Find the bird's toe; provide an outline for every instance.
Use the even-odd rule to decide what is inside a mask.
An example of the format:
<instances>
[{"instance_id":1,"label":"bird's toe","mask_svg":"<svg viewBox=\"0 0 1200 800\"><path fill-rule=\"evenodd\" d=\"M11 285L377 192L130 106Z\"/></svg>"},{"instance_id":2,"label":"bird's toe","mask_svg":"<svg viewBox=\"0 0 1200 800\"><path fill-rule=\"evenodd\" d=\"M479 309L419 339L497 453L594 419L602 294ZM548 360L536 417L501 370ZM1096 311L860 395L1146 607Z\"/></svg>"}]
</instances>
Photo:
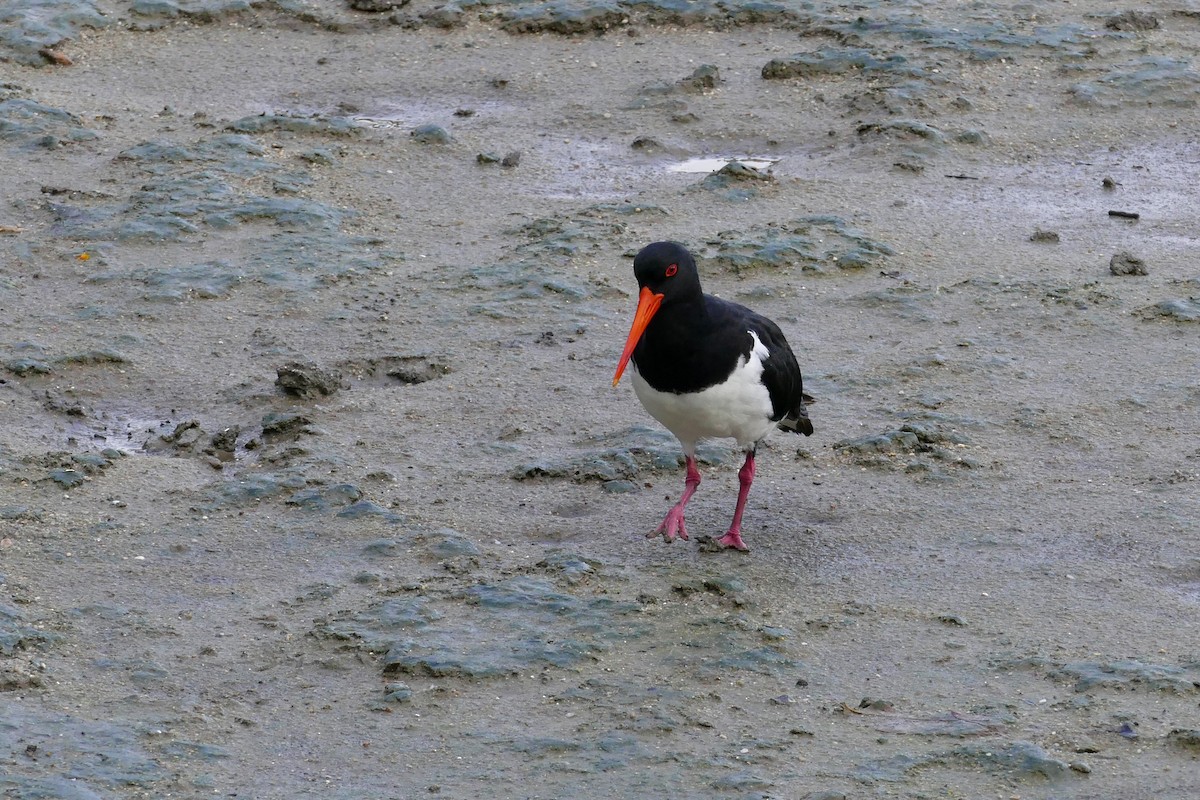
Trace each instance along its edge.
<instances>
[{"instance_id":1,"label":"bird's toe","mask_svg":"<svg viewBox=\"0 0 1200 800\"><path fill-rule=\"evenodd\" d=\"M749 552L749 548L744 542L739 532L732 530L715 540L717 544L726 549L734 549L743 552Z\"/></svg>"}]
</instances>

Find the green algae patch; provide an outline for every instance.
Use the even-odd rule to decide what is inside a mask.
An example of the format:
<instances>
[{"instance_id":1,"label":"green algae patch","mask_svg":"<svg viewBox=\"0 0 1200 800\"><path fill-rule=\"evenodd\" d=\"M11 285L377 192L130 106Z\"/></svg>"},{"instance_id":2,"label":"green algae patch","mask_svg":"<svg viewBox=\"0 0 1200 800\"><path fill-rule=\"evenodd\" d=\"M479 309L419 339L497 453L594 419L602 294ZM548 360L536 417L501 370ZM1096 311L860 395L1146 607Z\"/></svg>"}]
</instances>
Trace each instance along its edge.
<instances>
[{"instance_id":1,"label":"green algae patch","mask_svg":"<svg viewBox=\"0 0 1200 800\"><path fill-rule=\"evenodd\" d=\"M370 652L383 654L382 669L385 674L484 679L509 677L548 667L566 668L593 659L607 648L608 639L624 639L636 634L626 617L636 612L636 605L560 590L553 583L537 577L518 577L474 586L445 597L409 596L387 599L355 614L342 615L317 627L319 636L351 642Z\"/></svg>"},{"instance_id":2,"label":"green algae patch","mask_svg":"<svg viewBox=\"0 0 1200 800\"><path fill-rule=\"evenodd\" d=\"M860 269L881 264L893 252L892 248L835 216L808 216L788 222L753 227L747 230L722 232L715 240L708 242L710 253L702 259L704 266L739 275L764 270L800 269L813 272Z\"/></svg>"},{"instance_id":3,"label":"green algae patch","mask_svg":"<svg viewBox=\"0 0 1200 800\"><path fill-rule=\"evenodd\" d=\"M87 277L93 283L127 283L142 287L143 298L162 301L223 298L249 282L296 291L316 289L332 280L376 270L400 260L400 255L380 249L376 239L348 234L344 230L354 215L352 211L296 195L312 181L306 171L312 163L298 169L272 160L270 149L253 137L242 133L223 133L191 142L149 141L127 149L118 155L114 167L130 171L130 184L136 186L125 198L76 192L46 204L54 219L52 234L97 250L100 242L142 247L169 244L197 244L215 257L180 263L160 262L152 266L102 269ZM261 193L265 181L275 188L275 194Z\"/></svg>"}]
</instances>

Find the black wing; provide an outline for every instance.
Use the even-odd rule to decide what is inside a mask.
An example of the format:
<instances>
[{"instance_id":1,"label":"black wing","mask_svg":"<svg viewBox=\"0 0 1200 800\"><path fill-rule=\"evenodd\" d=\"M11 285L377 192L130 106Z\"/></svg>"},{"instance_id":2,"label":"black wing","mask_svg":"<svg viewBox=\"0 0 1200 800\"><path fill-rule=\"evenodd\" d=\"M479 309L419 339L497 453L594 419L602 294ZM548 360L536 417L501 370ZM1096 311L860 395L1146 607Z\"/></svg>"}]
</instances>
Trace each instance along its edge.
<instances>
[{"instance_id":1,"label":"black wing","mask_svg":"<svg viewBox=\"0 0 1200 800\"><path fill-rule=\"evenodd\" d=\"M753 313L749 322L749 329L753 330L768 351L768 355L764 362L763 382L767 388L771 399L773 410L772 420L777 422L780 429L811 436L814 430L804 403L810 399L803 391L802 374L796 358L779 327L769 319Z\"/></svg>"}]
</instances>

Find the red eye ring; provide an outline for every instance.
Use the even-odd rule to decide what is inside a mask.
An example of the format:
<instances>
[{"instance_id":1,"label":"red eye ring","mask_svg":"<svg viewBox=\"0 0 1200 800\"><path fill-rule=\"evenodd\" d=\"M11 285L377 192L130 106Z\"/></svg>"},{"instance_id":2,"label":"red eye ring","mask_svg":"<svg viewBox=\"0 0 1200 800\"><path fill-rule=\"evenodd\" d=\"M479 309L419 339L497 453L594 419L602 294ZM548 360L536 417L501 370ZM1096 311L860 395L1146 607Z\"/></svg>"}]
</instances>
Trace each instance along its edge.
<instances>
[{"instance_id":1,"label":"red eye ring","mask_svg":"<svg viewBox=\"0 0 1200 800\"><path fill-rule=\"evenodd\" d=\"M666 277L673 277L677 273L678 269L677 264L671 264L666 268L665 273Z\"/></svg>"}]
</instances>

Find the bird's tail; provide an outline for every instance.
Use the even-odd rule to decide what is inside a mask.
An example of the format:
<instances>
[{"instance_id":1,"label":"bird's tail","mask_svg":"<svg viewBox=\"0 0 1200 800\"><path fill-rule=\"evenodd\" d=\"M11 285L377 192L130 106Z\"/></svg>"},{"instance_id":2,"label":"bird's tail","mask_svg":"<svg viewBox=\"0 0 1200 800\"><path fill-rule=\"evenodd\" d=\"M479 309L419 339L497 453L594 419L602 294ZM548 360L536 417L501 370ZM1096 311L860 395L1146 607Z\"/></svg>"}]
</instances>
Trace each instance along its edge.
<instances>
[{"instance_id":1,"label":"bird's tail","mask_svg":"<svg viewBox=\"0 0 1200 800\"><path fill-rule=\"evenodd\" d=\"M782 430L804 435L811 436L815 430L807 412L806 404L814 402L814 398L806 393L803 393L801 403L776 424Z\"/></svg>"}]
</instances>

